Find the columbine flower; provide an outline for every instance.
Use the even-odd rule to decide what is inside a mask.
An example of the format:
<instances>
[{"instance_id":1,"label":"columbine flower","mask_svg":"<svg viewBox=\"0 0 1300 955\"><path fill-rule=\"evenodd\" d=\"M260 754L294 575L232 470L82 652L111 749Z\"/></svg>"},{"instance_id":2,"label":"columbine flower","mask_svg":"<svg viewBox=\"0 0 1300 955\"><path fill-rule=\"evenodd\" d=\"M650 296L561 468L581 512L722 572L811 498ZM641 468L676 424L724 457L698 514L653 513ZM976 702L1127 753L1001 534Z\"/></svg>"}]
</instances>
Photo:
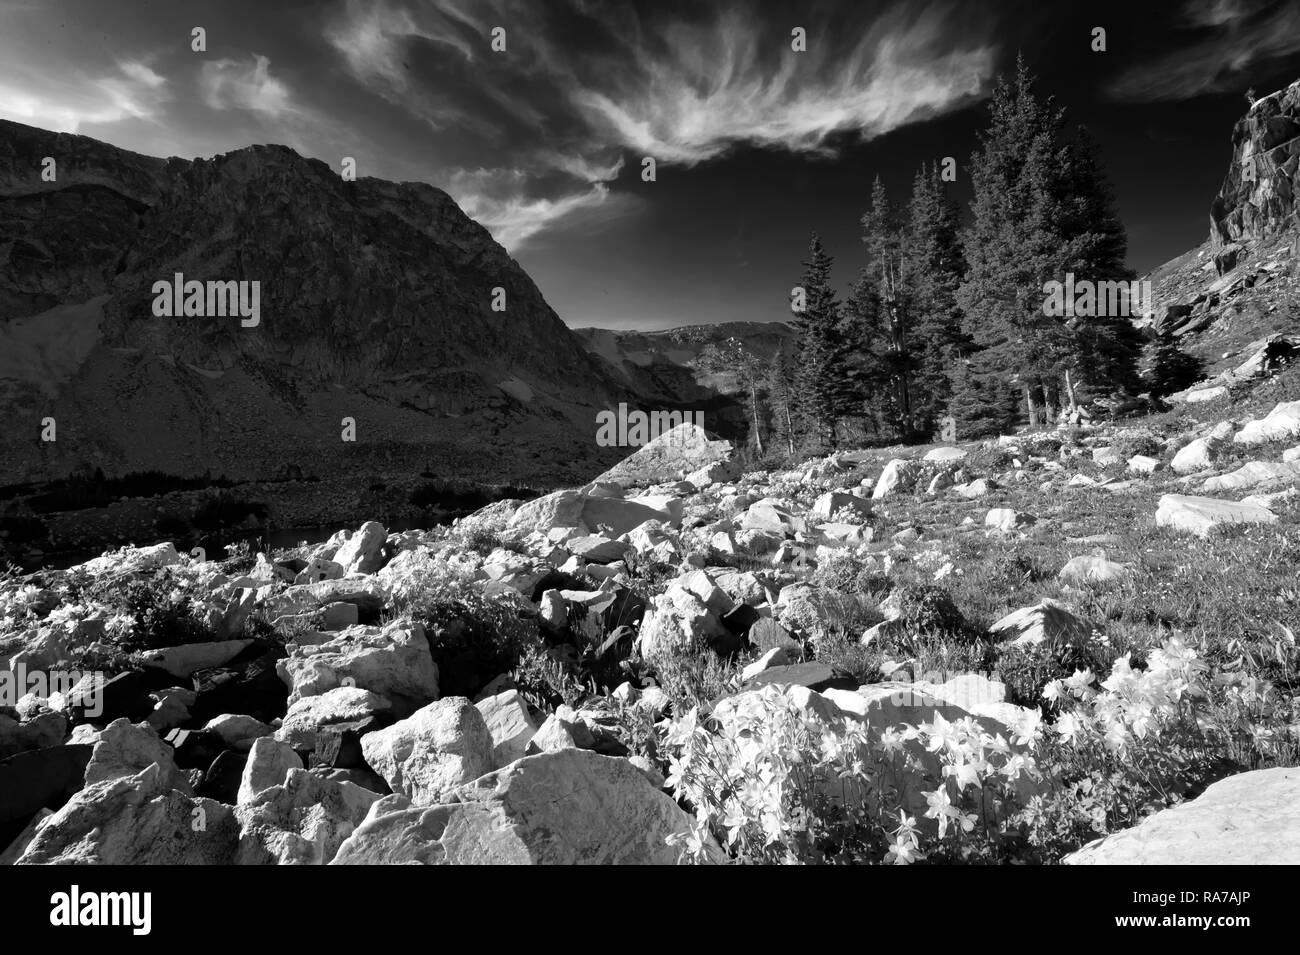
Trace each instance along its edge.
<instances>
[{"instance_id":1,"label":"columbine flower","mask_svg":"<svg viewBox=\"0 0 1300 955\"><path fill-rule=\"evenodd\" d=\"M906 865L925 858L925 853L921 852L917 841L914 836L900 834L895 837L884 859L887 864L900 865Z\"/></svg>"},{"instance_id":2,"label":"columbine flower","mask_svg":"<svg viewBox=\"0 0 1300 955\"><path fill-rule=\"evenodd\" d=\"M1073 713L1068 712L1063 714L1058 718L1053 727L1063 741L1073 743L1082 732L1083 728L1080 722Z\"/></svg>"}]
</instances>

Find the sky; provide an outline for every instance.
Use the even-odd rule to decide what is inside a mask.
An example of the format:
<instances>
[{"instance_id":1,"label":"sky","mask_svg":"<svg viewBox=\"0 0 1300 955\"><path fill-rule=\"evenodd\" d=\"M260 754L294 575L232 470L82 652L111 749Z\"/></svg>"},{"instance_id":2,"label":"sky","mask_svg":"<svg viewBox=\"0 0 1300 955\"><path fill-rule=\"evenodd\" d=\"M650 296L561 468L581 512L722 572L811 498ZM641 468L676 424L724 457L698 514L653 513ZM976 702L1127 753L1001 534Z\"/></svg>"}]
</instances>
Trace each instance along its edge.
<instances>
[{"instance_id":1,"label":"sky","mask_svg":"<svg viewBox=\"0 0 1300 955\"><path fill-rule=\"evenodd\" d=\"M1130 237L1130 265L1143 272L1199 244L1208 235L1208 208L1227 170L1232 125L1245 111L1248 88L1263 95L1300 78L1300 0L834 0L694 0L0 0L0 118L88 136L153 156L207 157L254 143L281 143L338 167L343 156L355 157L358 175L427 182L446 190L512 253L568 325L647 330L710 322L783 320L814 230L836 259L835 281L845 289L861 267L858 221L877 175L901 203L920 163L954 156L959 198L968 194L963 172L984 122L992 85L1023 55L1040 83L1097 142ZM206 50L193 50L193 28L205 29ZM1105 30L1105 51L1093 50L1097 27ZM644 180L646 156L655 159L654 181Z\"/></svg>"}]
</instances>

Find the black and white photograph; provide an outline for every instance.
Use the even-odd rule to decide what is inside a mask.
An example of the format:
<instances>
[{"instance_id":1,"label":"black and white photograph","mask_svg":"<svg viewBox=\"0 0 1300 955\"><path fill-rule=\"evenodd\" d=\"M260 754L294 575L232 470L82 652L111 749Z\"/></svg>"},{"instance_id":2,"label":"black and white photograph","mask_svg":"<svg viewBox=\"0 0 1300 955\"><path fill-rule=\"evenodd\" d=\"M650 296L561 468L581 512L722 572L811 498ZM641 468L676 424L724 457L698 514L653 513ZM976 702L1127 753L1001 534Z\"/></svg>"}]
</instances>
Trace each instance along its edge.
<instances>
[{"instance_id":1,"label":"black and white photograph","mask_svg":"<svg viewBox=\"0 0 1300 955\"><path fill-rule=\"evenodd\" d=\"M696 865L998 866L1027 899L1067 884L1037 866L1109 891L1089 908L1097 930L1257 928L1248 874L1211 878L1192 869L1300 862L1300 0L0 0L0 864L29 867ZM39 883L32 923L149 935L148 898L61 871ZM175 878L132 869L157 895Z\"/></svg>"}]
</instances>

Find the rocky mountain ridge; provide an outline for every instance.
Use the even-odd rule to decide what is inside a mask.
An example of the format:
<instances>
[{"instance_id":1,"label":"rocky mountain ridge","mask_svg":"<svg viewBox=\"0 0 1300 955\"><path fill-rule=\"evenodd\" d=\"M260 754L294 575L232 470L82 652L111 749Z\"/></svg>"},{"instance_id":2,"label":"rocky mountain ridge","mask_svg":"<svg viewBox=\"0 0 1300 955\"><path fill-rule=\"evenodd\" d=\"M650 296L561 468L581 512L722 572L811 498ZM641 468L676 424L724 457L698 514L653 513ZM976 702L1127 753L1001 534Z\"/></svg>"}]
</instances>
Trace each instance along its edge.
<instances>
[{"instance_id":1,"label":"rocky mountain ridge","mask_svg":"<svg viewBox=\"0 0 1300 955\"><path fill-rule=\"evenodd\" d=\"M287 460L349 468L419 460L423 446L444 447L443 466L482 473L463 453L475 446L547 456L533 470L592 455L593 414L626 393L580 346L517 263L442 191L425 184L361 178L349 183L328 166L279 146L254 146L205 160L142 157L89 139L0 122L0 335L11 354L0 368L1 397L18 434L31 435L2 449L0 467L9 482L57 476L88 465L116 474L149 469L183 475L213 472L248 478L271 475ZM152 286L178 273L189 279L260 282L262 320L256 328L229 317L155 317ZM59 421L58 440L43 445L35 439L46 415ZM342 417L357 420L358 442L350 448L339 439ZM42 159L56 159L56 182L41 181ZM504 291L505 311L491 308L496 288Z\"/></svg>"}]
</instances>

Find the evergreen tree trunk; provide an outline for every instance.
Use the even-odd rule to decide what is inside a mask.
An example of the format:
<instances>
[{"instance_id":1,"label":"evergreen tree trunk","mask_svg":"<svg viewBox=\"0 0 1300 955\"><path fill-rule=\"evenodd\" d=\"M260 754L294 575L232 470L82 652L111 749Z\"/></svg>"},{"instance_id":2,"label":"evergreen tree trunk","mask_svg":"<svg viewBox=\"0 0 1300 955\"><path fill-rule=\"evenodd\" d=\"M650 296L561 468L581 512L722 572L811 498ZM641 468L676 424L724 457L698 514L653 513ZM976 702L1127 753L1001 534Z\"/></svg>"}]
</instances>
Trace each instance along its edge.
<instances>
[{"instance_id":1,"label":"evergreen tree trunk","mask_svg":"<svg viewBox=\"0 0 1300 955\"><path fill-rule=\"evenodd\" d=\"M1023 386L1023 390L1028 416L1029 427L1033 428L1038 426L1037 409L1033 401L1031 386L1026 382Z\"/></svg>"}]
</instances>

